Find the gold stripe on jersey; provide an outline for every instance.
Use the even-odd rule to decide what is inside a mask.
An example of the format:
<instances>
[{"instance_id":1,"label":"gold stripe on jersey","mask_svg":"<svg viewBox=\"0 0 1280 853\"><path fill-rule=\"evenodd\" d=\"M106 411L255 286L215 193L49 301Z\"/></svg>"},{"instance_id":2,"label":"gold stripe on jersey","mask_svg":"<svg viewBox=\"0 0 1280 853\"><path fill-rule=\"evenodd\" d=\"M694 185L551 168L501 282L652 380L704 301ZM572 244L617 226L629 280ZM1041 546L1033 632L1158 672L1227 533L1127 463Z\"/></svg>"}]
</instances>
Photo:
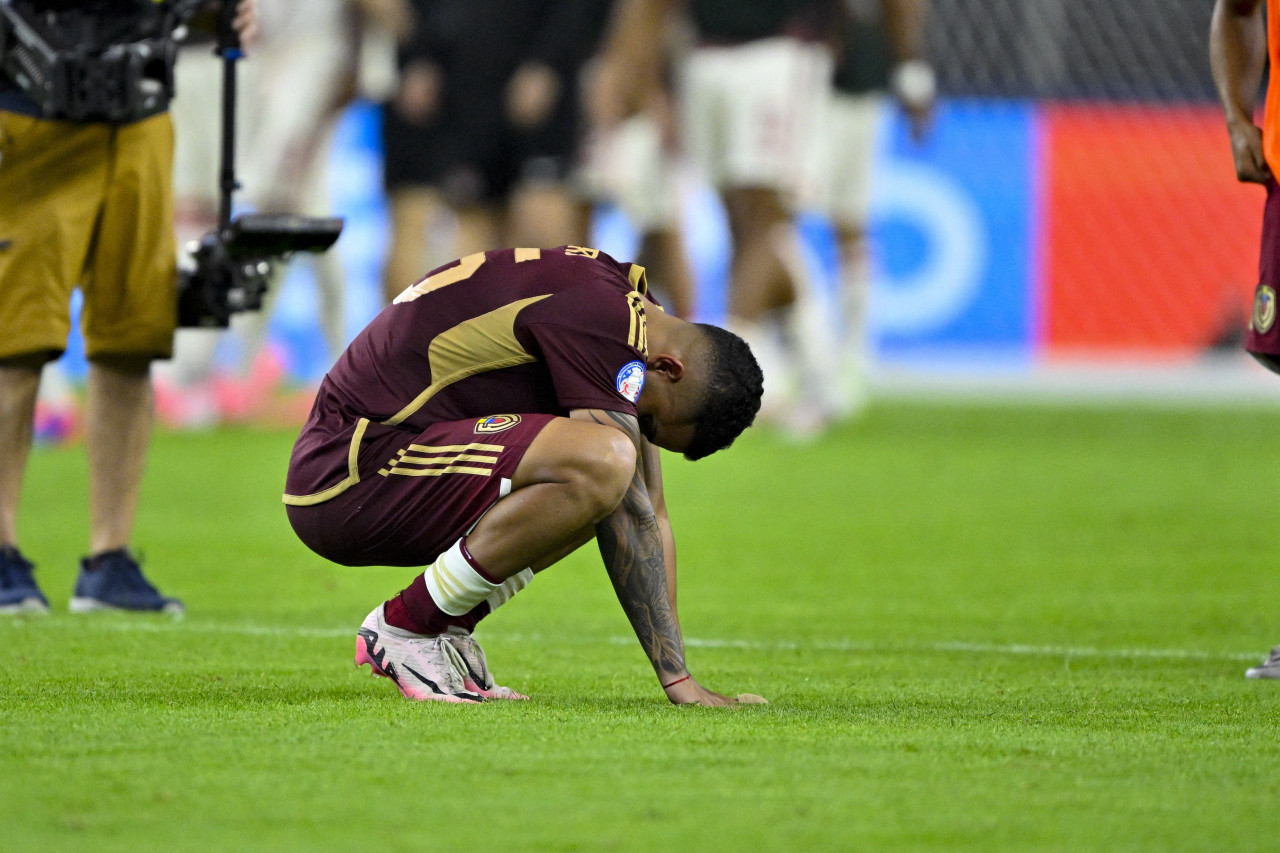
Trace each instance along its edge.
<instances>
[{"instance_id":1,"label":"gold stripe on jersey","mask_svg":"<svg viewBox=\"0 0 1280 853\"><path fill-rule=\"evenodd\" d=\"M628 306L630 310L630 319L627 343L647 356L647 322L643 297L637 292L633 291L627 294Z\"/></svg>"},{"instance_id":2,"label":"gold stripe on jersey","mask_svg":"<svg viewBox=\"0 0 1280 853\"><path fill-rule=\"evenodd\" d=\"M646 294L648 287L645 267L632 263L628 271L628 277L631 284L634 289L641 294Z\"/></svg>"},{"instance_id":3,"label":"gold stripe on jersey","mask_svg":"<svg viewBox=\"0 0 1280 853\"><path fill-rule=\"evenodd\" d=\"M435 395L450 385L477 374L535 361L534 357L524 350L515 336L514 326L516 315L526 307L550 296L546 294L519 300L459 324L435 337L429 346L428 355L433 382L399 412L381 423L391 426L398 425L418 411Z\"/></svg>"},{"instance_id":4,"label":"gold stripe on jersey","mask_svg":"<svg viewBox=\"0 0 1280 853\"><path fill-rule=\"evenodd\" d=\"M537 248L514 248L514 261L518 263L527 261L540 259L541 253L541 249Z\"/></svg>"},{"instance_id":5,"label":"gold stripe on jersey","mask_svg":"<svg viewBox=\"0 0 1280 853\"><path fill-rule=\"evenodd\" d=\"M288 505L305 506L321 503L339 495L360 481L358 466L358 456L359 448L366 430L370 422L367 418L360 418L357 423L352 436L348 452L348 476L340 482L329 488L322 491L302 496L295 496L286 493L283 497L283 502Z\"/></svg>"},{"instance_id":6,"label":"gold stripe on jersey","mask_svg":"<svg viewBox=\"0 0 1280 853\"><path fill-rule=\"evenodd\" d=\"M483 443L474 443L465 445L429 446L412 444L398 451L397 456L388 462L378 473L384 477L394 474L410 476L438 476L445 474L457 473L490 476L503 446Z\"/></svg>"},{"instance_id":7,"label":"gold stripe on jersey","mask_svg":"<svg viewBox=\"0 0 1280 853\"><path fill-rule=\"evenodd\" d=\"M431 446L411 444L402 452L435 453L452 453L470 451L498 453L504 449L504 445L483 443L471 443L460 445Z\"/></svg>"},{"instance_id":8,"label":"gold stripe on jersey","mask_svg":"<svg viewBox=\"0 0 1280 853\"><path fill-rule=\"evenodd\" d=\"M493 473L491 469L479 467L453 464L442 468L424 468L426 469L394 467L388 470L386 475L398 475L422 477L435 477L448 474L463 474L476 475L488 477Z\"/></svg>"}]
</instances>

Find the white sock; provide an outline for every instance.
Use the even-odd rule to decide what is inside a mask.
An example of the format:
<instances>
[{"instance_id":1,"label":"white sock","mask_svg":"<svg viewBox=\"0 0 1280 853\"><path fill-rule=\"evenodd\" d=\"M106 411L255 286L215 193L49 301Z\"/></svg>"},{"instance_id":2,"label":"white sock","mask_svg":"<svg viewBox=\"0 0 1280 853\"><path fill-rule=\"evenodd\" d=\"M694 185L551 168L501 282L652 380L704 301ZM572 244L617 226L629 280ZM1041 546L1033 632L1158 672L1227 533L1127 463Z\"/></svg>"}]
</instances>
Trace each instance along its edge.
<instances>
[{"instance_id":1,"label":"white sock","mask_svg":"<svg viewBox=\"0 0 1280 853\"><path fill-rule=\"evenodd\" d=\"M490 613L509 600L532 580L534 574L531 568L527 568L507 579L495 589L485 600L490 604Z\"/></svg>"},{"instance_id":2,"label":"white sock","mask_svg":"<svg viewBox=\"0 0 1280 853\"><path fill-rule=\"evenodd\" d=\"M479 574L463 554L463 539L460 539L424 571L424 579L428 590L439 609L453 616L460 616L468 612L491 595L501 584L492 583Z\"/></svg>"}]
</instances>

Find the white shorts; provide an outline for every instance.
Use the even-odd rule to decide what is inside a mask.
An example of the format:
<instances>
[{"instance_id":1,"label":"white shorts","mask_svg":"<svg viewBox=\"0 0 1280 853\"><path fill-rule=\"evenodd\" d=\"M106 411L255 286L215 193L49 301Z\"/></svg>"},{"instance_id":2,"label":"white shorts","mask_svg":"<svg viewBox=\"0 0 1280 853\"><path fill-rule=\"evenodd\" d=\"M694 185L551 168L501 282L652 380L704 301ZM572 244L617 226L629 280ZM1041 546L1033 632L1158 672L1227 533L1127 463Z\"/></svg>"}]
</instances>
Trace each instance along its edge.
<instances>
[{"instance_id":1,"label":"white shorts","mask_svg":"<svg viewBox=\"0 0 1280 853\"><path fill-rule=\"evenodd\" d=\"M806 141L813 132L813 124L828 90L832 64L827 48L788 37L775 37L733 46L696 47L686 58L681 73L680 115L685 148L690 158L715 188L754 187L773 188L789 196L797 191L802 178L800 166L807 153Z\"/></svg>"},{"instance_id":2,"label":"white shorts","mask_svg":"<svg viewBox=\"0 0 1280 853\"><path fill-rule=\"evenodd\" d=\"M325 205L323 158L345 89L354 71L354 41L335 21L332 27L297 36L290 32L269 39L263 38L244 69L242 139L239 149L245 197L257 206L303 213L321 213ZM333 11L329 2L314 4L313 12Z\"/></svg>"},{"instance_id":3,"label":"white shorts","mask_svg":"<svg viewBox=\"0 0 1280 853\"><path fill-rule=\"evenodd\" d=\"M244 58L237 63L236 167L240 190L236 202L300 212L321 212L324 207L322 175L313 170L327 141L325 137L355 66L355 43L342 0L313 0L307 4L262 0L258 4L259 37L246 47ZM177 94L171 106L175 128L175 194L178 199L217 204L221 137L222 60L210 44L183 48L176 70Z\"/></svg>"},{"instance_id":4,"label":"white shorts","mask_svg":"<svg viewBox=\"0 0 1280 853\"><path fill-rule=\"evenodd\" d=\"M649 116L642 113L628 119L610 131L590 140L586 147L586 162L579 177L585 196L596 201L609 201L616 205L640 234L671 228L679 221L679 189L675 181L676 170L671 155L664 147L660 125Z\"/></svg>"},{"instance_id":5,"label":"white shorts","mask_svg":"<svg viewBox=\"0 0 1280 853\"><path fill-rule=\"evenodd\" d=\"M865 225L869 215L872 173L879 136L883 127L890 99L887 95L877 92L855 95L832 92L819 117L815 131L810 140L810 153L807 158L802 199L804 206L827 216L838 224Z\"/></svg>"}]
</instances>

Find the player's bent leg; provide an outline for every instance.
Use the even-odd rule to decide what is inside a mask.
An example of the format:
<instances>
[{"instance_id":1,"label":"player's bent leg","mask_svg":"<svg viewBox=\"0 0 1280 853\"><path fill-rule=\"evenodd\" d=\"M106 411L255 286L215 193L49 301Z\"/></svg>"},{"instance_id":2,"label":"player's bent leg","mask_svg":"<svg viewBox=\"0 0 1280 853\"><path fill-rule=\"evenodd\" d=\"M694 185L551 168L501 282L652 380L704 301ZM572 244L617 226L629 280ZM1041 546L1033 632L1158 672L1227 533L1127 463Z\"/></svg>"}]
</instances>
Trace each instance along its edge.
<instances>
[{"instance_id":1,"label":"player's bent leg","mask_svg":"<svg viewBox=\"0 0 1280 853\"><path fill-rule=\"evenodd\" d=\"M529 446L514 473L511 494L496 503L465 539L470 553L491 575L502 580L530 566L542 564L553 555L562 556L584 543L582 531L609 515L620 503L635 473L636 448L624 434L610 427L558 417L548 423Z\"/></svg>"},{"instance_id":2,"label":"player's bent leg","mask_svg":"<svg viewBox=\"0 0 1280 853\"><path fill-rule=\"evenodd\" d=\"M609 514L621 500L635 471L636 451L628 438L617 429L554 417L543 424L508 475L512 491L496 501L470 530L442 553L405 590L368 616L357 640L356 662L393 679L403 694L412 699L431 699L443 696L518 698L522 695L496 684L481 650L469 633L474 624L514 591L513 580L551 564L591 539L595 522ZM420 664L404 663L411 652ZM395 672L385 668L388 659Z\"/></svg>"}]
</instances>

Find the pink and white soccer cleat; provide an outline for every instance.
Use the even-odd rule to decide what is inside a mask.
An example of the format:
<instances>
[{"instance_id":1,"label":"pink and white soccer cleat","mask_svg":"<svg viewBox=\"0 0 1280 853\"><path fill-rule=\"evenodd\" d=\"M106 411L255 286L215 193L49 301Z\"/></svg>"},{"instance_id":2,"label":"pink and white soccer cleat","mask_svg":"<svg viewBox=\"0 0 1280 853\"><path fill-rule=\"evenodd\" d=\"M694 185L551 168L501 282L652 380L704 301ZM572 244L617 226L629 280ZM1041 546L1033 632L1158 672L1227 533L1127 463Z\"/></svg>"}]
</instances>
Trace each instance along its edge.
<instances>
[{"instance_id":1,"label":"pink and white soccer cleat","mask_svg":"<svg viewBox=\"0 0 1280 853\"><path fill-rule=\"evenodd\" d=\"M373 676L389 678L405 697L414 700L435 700L456 703L476 703L484 700L483 694L468 690L464 674L466 666L452 644L443 636L424 636L388 625L383 618L383 604L379 606L366 617L358 632L355 659L355 666L370 665Z\"/></svg>"},{"instance_id":2,"label":"pink and white soccer cleat","mask_svg":"<svg viewBox=\"0 0 1280 853\"><path fill-rule=\"evenodd\" d=\"M450 643L463 662L464 682L467 690L489 699L527 700L529 697L509 688L496 684L492 674L488 669L485 653L469 632L459 627L450 627L443 638Z\"/></svg>"}]
</instances>

